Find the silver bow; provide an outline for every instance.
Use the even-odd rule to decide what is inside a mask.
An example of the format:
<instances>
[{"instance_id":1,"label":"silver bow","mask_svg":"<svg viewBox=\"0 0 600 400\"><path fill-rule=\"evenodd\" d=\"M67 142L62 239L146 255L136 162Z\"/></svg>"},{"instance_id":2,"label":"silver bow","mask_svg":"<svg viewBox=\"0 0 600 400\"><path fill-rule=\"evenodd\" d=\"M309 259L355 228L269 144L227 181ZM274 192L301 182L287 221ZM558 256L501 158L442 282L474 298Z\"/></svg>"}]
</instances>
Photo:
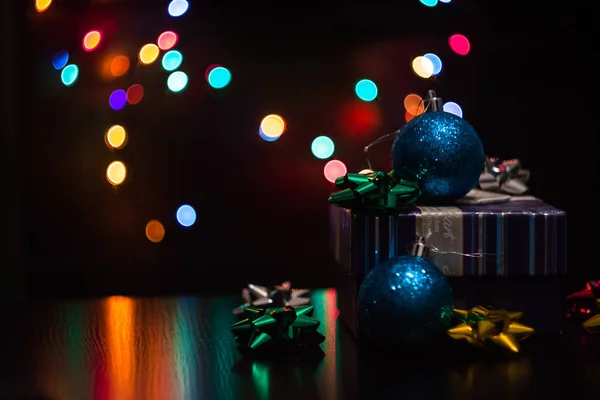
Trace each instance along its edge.
<instances>
[{"instance_id":1,"label":"silver bow","mask_svg":"<svg viewBox=\"0 0 600 400\"><path fill-rule=\"evenodd\" d=\"M518 159L506 160L501 160L497 158L491 158L486 156L485 163L485 168L479 179L479 186L481 190L505 193L512 195L521 195L527 192L528 188L526 184L529 179L530 174L529 170L521 168L521 164Z\"/></svg>"},{"instance_id":2,"label":"silver bow","mask_svg":"<svg viewBox=\"0 0 600 400\"><path fill-rule=\"evenodd\" d=\"M311 299L304 296L311 292L307 289L293 289L290 282L286 280L283 284L270 289L264 286L249 284L247 288L242 289L242 298L246 302L233 310L234 315L243 315L245 308L252 307L263 308L289 306L296 307L310 304Z\"/></svg>"}]
</instances>

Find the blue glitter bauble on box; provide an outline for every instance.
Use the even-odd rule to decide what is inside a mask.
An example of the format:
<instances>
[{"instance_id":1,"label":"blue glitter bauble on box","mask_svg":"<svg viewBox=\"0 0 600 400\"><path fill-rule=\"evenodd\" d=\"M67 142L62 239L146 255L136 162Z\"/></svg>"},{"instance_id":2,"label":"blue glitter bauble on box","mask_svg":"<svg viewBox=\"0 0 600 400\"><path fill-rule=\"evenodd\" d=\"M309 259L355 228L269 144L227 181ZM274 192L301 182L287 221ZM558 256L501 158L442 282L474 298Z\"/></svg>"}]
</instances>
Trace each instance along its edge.
<instances>
[{"instance_id":1,"label":"blue glitter bauble on box","mask_svg":"<svg viewBox=\"0 0 600 400\"><path fill-rule=\"evenodd\" d=\"M366 277L361 285L358 296L358 316L360 335L369 341L382 345L415 344L428 344L438 337L443 336L451 321L454 300L450 283L444 274L434 265L422 257L409 255L389 259L377 265Z\"/></svg>"},{"instance_id":2,"label":"blue glitter bauble on box","mask_svg":"<svg viewBox=\"0 0 600 400\"><path fill-rule=\"evenodd\" d=\"M465 120L453 114L441 111L432 111L419 115L402 127L396 136L392 149L392 163L395 174L399 178L417 182L422 192L421 200L431 203L449 203L462 197L475 187L484 167L485 157L482 142L473 127Z\"/></svg>"}]
</instances>

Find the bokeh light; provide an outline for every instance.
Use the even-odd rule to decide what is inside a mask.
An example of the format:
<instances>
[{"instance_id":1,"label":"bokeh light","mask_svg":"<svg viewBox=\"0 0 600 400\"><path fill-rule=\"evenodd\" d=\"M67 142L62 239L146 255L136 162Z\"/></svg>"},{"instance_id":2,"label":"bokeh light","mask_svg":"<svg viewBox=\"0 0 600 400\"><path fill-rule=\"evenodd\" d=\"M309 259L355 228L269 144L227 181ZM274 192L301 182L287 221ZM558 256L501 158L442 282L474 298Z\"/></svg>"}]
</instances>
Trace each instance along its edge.
<instances>
[{"instance_id":1,"label":"bokeh light","mask_svg":"<svg viewBox=\"0 0 600 400\"><path fill-rule=\"evenodd\" d=\"M170 50L163 55L162 62L162 67L167 71L173 71L180 67L182 63L183 59L182 55L179 51L175 50Z\"/></svg>"},{"instance_id":2,"label":"bokeh light","mask_svg":"<svg viewBox=\"0 0 600 400\"><path fill-rule=\"evenodd\" d=\"M169 3L168 8L168 14L172 17L179 17L186 13L187 12L189 7L189 3L185 0L173 0Z\"/></svg>"},{"instance_id":3,"label":"bokeh light","mask_svg":"<svg viewBox=\"0 0 600 400\"><path fill-rule=\"evenodd\" d=\"M65 67L69 59L69 53L65 50L61 50L54 55L52 62L53 66L56 70L60 70Z\"/></svg>"},{"instance_id":4,"label":"bokeh light","mask_svg":"<svg viewBox=\"0 0 600 400\"><path fill-rule=\"evenodd\" d=\"M220 66L211 66L207 72L206 77L208 82L210 86L216 89L220 89L226 87L230 82L232 77L230 72L227 68Z\"/></svg>"},{"instance_id":5,"label":"bokeh light","mask_svg":"<svg viewBox=\"0 0 600 400\"><path fill-rule=\"evenodd\" d=\"M179 224L185 227L190 227L195 223L196 219L196 212L192 206L186 204L179 207L176 213L176 218Z\"/></svg>"},{"instance_id":6,"label":"bokeh light","mask_svg":"<svg viewBox=\"0 0 600 400\"><path fill-rule=\"evenodd\" d=\"M355 92L359 99L368 102L373 101L377 97L378 93L378 89L375 83L368 79L361 79L355 86Z\"/></svg>"},{"instance_id":7,"label":"bokeh light","mask_svg":"<svg viewBox=\"0 0 600 400\"><path fill-rule=\"evenodd\" d=\"M374 171L370 169L364 169L358 172L360 173L358 174L363 175L369 175L374 173Z\"/></svg>"},{"instance_id":8,"label":"bokeh light","mask_svg":"<svg viewBox=\"0 0 600 400\"><path fill-rule=\"evenodd\" d=\"M155 243L159 243L164 239L165 233L165 229L163 225L160 221L156 220L152 220L147 223L145 228L145 232L146 236L151 242Z\"/></svg>"},{"instance_id":9,"label":"bokeh light","mask_svg":"<svg viewBox=\"0 0 600 400\"><path fill-rule=\"evenodd\" d=\"M116 77L121 76L125 74L129 68L130 63L128 57L124 56L125 55L121 55L116 57L112 60L110 70L111 68L111 74Z\"/></svg>"},{"instance_id":10,"label":"bokeh light","mask_svg":"<svg viewBox=\"0 0 600 400\"><path fill-rule=\"evenodd\" d=\"M431 62L433 66L433 70L432 75L435 76L440 74L443 68L443 64L441 58L435 54L433 53L428 53L423 56L426 58Z\"/></svg>"},{"instance_id":11,"label":"bokeh light","mask_svg":"<svg viewBox=\"0 0 600 400\"><path fill-rule=\"evenodd\" d=\"M259 137L265 141L269 142L273 142L279 139L282 136L270 137L266 136L259 127Z\"/></svg>"},{"instance_id":12,"label":"bokeh light","mask_svg":"<svg viewBox=\"0 0 600 400\"><path fill-rule=\"evenodd\" d=\"M423 78L430 78L433 74L434 67L432 62L427 58L423 56L418 56L413 60L412 65L414 72L419 76Z\"/></svg>"},{"instance_id":13,"label":"bokeh light","mask_svg":"<svg viewBox=\"0 0 600 400\"><path fill-rule=\"evenodd\" d=\"M319 136L313 140L311 146L311 150L314 156L320 159L326 159L332 156L334 152L335 148L334 142L329 137L325 136Z\"/></svg>"},{"instance_id":14,"label":"bokeh light","mask_svg":"<svg viewBox=\"0 0 600 400\"><path fill-rule=\"evenodd\" d=\"M114 186L117 186L123 183L127 175L127 171L125 165L120 161L113 161L107 168L106 173L106 177L109 183Z\"/></svg>"},{"instance_id":15,"label":"bokeh light","mask_svg":"<svg viewBox=\"0 0 600 400\"><path fill-rule=\"evenodd\" d=\"M158 58L160 50L157 45L150 43L143 46L142 47L139 52L139 59L141 63L146 64L150 64L154 62Z\"/></svg>"},{"instance_id":16,"label":"bokeh light","mask_svg":"<svg viewBox=\"0 0 600 400\"><path fill-rule=\"evenodd\" d=\"M438 0L420 0L420 2L426 6L431 7L437 6Z\"/></svg>"},{"instance_id":17,"label":"bokeh light","mask_svg":"<svg viewBox=\"0 0 600 400\"><path fill-rule=\"evenodd\" d=\"M285 131L286 127L286 123L284 119L280 116L275 114L271 114L263 118L260 124L259 131L263 135L269 138L279 138Z\"/></svg>"},{"instance_id":18,"label":"bokeh light","mask_svg":"<svg viewBox=\"0 0 600 400\"><path fill-rule=\"evenodd\" d=\"M35 0L35 7L37 12L41 13L45 11L49 8L52 3L52 0ZM7 1L12 1L10 0L4 0Z\"/></svg>"},{"instance_id":19,"label":"bokeh light","mask_svg":"<svg viewBox=\"0 0 600 400\"><path fill-rule=\"evenodd\" d=\"M160 50L166 51L169 50L175 46L178 40L178 37L176 33L172 31L166 31L162 33L161 33L158 38L157 40L157 44Z\"/></svg>"},{"instance_id":20,"label":"bokeh light","mask_svg":"<svg viewBox=\"0 0 600 400\"><path fill-rule=\"evenodd\" d=\"M73 64L69 64L71 65L68 65L62 69L61 74L61 79L62 83L66 86L71 86L77 81L79 73L79 69L77 65Z\"/></svg>"},{"instance_id":21,"label":"bokeh light","mask_svg":"<svg viewBox=\"0 0 600 400\"><path fill-rule=\"evenodd\" d=\"M85 51L91 51L97 48L100 43L101 39L101 35L99 31L94 30L89 32L84 36L83 41L83 47Z\"/></svg>"},{"instance_id":22,"label":"bokeh light","mask_svg":"<svg viewBox=\"0 0 600 400\"><path fill-rule=\"evenodd\" d=\"M184 72L180 71L175 71L168 76L167 82L167 86L171 91L176 93L184 90L188 83L188 76Z\"/></svg>"},{"instance_id":23,"label":"bokeh light","mask_svg":"<svg viewBox=\"0 0 600 400\"><path fill-rule=\"evenodd\" d=\"M462 109L457 103L453 102L445 102L443 106L443 111L456 115L462 118L463 116L463 111Z\"/></svg>"},{"instance_id":24,"label":"bokeh light","mask_svg":"<svg viewBox=\"0 0 600 400\"><path fill-rule=\"evenodd\" d=\"M414 115L410 113L407 110L405 113L405 121L408 122L413 119L416 115Z\"/></svg>"},{"instance_id":25,"label":"bokeh light","mask_svg":"<svg viewBox=\"0 0 600 400\"><path fill-rule=\"evenodd\" d=\"M334 183L337 178L346 174L347 173L347 169L344 163L338 160L331 160L325 165L324 170L324 176L329 182Z\"/></svg>"},{"instance_id":26,"label":"bokeh light","mask_svg":"<svg viewBox=\"0 0 600 400\"><path fill-rule=\"evenodd\" d=\"M105 134L105 143L109 148L114 149L120 149L124 148L127 142L127 135L126 131L123 126L119 125L114 125L108 129Z\"/></svg>"},{"instance_id":27,"label":"bokeh light","mask_svg":"<svg viewBox=\"0 0 600 400\"><path fill-rule=\"evenodd\" d=\"M417 94L410 94L405 97L404 101L404 105L406 112L413 116L420 114L424 111L425 106L422 97Z\"/></svg>"},{"instance_id":28,"label":"bokeh light","mask_svg":"<svg viewBox=\"0 0 600 400\"><path fill-rule=\"evenodd\" d=\"M439 0L440 2L445 3L446 3L446 4L451 2L451 0Z\"/></svg>"},{"instance_id":29,"label":"bokeh light","mask_svg":"<svg viewBox=\"0 0 600 400\"><path fill-rule=\"evenodd\" d=\"M127 102L127 95L125 91L121 89L119 89L112 92L109 98L109 104L112 109L116 111L120 110L124 108Z\"/></svg>"},{"instance_id":30,"label":"bokeh light","mask_svg":"<svg viewBox=\"0 0 600 400\"><path fill-rule=\"evenodd\" d=\"M382 124L382 113L380 108L376 102L366 102L358 100L358 99L342 106L340 110L340 119L339 124L344 134L352 136L367 136L378 132Z\"/></svg>"},{"instance_id":31,"label":"bokeh light","mask_svg":"<svg viewBox=\"0 0 600 400\"><path fill-rule=\"evenodd\" d=\"M126 93L126 98L128 103L134 105L139 103L142 99L144 95L144 89L142 85L140 84L133 84L133 85L129 87Z\"/></svg>"},{"instance_id":32,"label":"bokeh light","mask_svg":"<svg viewBox=\"0 0 600 400\"><path fill-rule=\"evenodd\" d=\"M470 51L471 46L469 40L464 35L460 34L455 34L449 37L449 45L452 50L459 55L463 56L467 55Z\"/></svg>"}]
</instances>

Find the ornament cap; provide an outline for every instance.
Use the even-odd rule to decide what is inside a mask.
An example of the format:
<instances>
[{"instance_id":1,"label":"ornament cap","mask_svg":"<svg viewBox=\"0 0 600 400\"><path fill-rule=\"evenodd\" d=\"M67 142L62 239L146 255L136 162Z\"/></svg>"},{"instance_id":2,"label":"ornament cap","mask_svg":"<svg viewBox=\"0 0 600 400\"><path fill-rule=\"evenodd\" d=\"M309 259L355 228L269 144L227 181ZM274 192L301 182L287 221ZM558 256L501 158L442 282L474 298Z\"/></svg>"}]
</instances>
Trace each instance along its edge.
<instances>
[{"instance_id":1,"label":"ornament cap","mask_svg":"<svg viewBox=\"0 0 600 400\"><path fill-rule=\"evenodd\" d=\"M430 247L425 243L425 239L422 237L417 237L416 241L411 245L410 254L410 255L417 256L423 258L427 258L429 255L430 251Z\"/></svg>"},{"instance_id":2,"label":"ornament cap","mask_svg":"<svg viewBox=\"0 0 600 400\"><path fill-rule=\"evenodd\" d=\"M427 102L428 102L427 110L430 111L443 111L443 102L442 98L438 97L435 91L433 90L428 90L426 101Z\"/></svg>"}]
</instances>

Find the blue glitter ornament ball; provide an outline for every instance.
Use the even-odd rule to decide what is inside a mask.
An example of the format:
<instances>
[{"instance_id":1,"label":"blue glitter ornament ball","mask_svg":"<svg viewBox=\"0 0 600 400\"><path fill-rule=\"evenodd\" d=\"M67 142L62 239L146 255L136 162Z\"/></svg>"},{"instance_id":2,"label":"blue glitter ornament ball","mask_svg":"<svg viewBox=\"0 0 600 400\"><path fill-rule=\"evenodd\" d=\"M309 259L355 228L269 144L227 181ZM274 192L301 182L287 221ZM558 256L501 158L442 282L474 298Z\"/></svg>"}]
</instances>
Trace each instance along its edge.
<instances>
[{"instance_id":1,"label":"blue glitter ornament ball","mask_svg":"<svg viewBox=\"0 0 600 400\"><path fill-rule=\"evenodd\" d=\"M422 192L421 200L430 203L449 203L462 197L475 187L484 167L485 157L482 142L473 127L465 120L453 114L441 111L432 111L417 116L401 128L394 141L392 148L392 163L395 174L399 178L417 182Z\"/></svg>"},{"instance_id":2,"label":"blue glitter ornament ball","mask_svg":"<svg viewBox=\"0 0 600 400\"><path fill-rule=\"evenodd\" d=\"M358 296L358 314L360 335L369 341L385 346L403 344L423 345L430 343L436 338L443 336L451 321L454 300L450 283L444 274L434 265L419 256L407 255L389 259L376 265L361 284Z\"/></svg>"}]
</instances>

